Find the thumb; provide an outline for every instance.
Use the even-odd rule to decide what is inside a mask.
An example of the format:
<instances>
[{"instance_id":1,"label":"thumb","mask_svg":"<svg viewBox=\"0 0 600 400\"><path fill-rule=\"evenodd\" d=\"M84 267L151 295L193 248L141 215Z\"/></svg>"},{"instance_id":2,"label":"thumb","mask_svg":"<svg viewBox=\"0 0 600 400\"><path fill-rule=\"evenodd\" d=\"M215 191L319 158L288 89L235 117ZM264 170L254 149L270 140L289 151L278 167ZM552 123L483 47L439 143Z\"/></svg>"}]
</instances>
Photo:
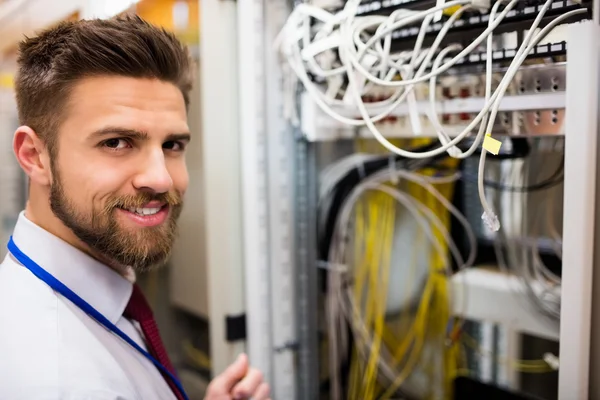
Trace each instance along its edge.
<instances>
[{"instance_id":1,"label":"thumb","mask_svg":"<svg viewBox=\"0 0 600 400\"><path fill-rule=\"evenodd\" d=\"M249 368L248 357L244 354L240 354L234 363L227 367L225 371L214 379L210 388L210 392L214 392L216 394L229 393L238 382L247 374Z\"/></svg>"}]
</instances>

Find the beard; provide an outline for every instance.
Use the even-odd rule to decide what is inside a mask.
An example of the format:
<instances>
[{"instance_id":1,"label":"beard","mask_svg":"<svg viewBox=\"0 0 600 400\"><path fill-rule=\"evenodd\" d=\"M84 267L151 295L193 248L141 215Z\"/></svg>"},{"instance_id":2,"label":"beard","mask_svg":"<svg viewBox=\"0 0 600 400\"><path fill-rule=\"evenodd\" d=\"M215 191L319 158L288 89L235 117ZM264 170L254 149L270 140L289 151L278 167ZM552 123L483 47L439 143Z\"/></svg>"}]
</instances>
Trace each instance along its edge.
<instances>
[{"instance_id":1,"label":"beard","mask_svg":"<svg viewBox=\"0 0 600 400\"><path fill-rule=\"evenodd\" d=\"M105 206L101 209L92 208L90 212L79 210L67 196L60 178L55 167L54 180L50 190L50 207L54 214L84 243L103 258L120 266L128 266L141 273L163 264L168 260L177 234L177 221L182 209L182 197L177 193L155 193L141 192L133 196L114 196L108 199ZM162 225L151 227L128 228L120 225L117 218L118 209L140 208L151 201L159 201L169 206L169 217Z\"/></svg>"}]
</instances>

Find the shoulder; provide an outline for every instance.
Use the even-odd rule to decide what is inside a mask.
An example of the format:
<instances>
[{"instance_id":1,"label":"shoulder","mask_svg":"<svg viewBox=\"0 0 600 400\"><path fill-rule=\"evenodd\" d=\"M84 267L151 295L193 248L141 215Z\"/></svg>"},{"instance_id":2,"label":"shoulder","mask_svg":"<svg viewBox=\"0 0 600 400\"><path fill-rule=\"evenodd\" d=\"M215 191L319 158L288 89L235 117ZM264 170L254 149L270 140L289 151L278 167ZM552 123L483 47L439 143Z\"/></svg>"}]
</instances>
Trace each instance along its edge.
<instances>
[{"instance_id":1,"label":"shoulder","mask_svg":"<svg viewBox=\"0 0 600 400\"><path fill-rule=\"evenodd\" d=\"M35 345L35 343L54 340L56 336L56 313L58 305L57 297L52 290L29 271L18 264L8 255L0 265L0 321L3 328L0 331L0 349L5 350L15 347L19 347L19 344ZM0 354L4 354L3 350Z\"/></svg>"},{"instance_id":2,"label":"shoulder","mask_svg":"<svg viewBox=\"0 0 600 400\"><path fill-rule=\"evenodd\" d=\"M81 322L68 306L47 285L14 261L11 257L7 257L0 265L0 346L0 374L2 382L0 386L0 399L22 400L84 400L138 400L130 394L127 386L117 378L111 385L112 374L107 373L106 356L93 335L89 334ZM111 363L108 370L119 374Z\"/></svg>"},{"instance_id":3,"label":"shoulder","mask_svg":"<svg viewBox=\"0 0 600 400\"><path fill-rule=\"evenodd\" d=\"M26 308L30 309L37 306L46 305L39 302L53 301L56 297L51 289L45 283L41 281L28 270L19 264L8 254L0 264L0 300L9 301L10 308ZM7 305L0 303L0 307Z\"/></svg>"},{"instance_id":4,"label":"shoulder","mask_svg":"<svg viewBox=\"0 0 600 400\"><path fill-rule=\"evenodd\" d=\"M0 349L7 350L17 347L16 351L20 351L20 343L32 346L39 342L56 341L56 314L59 300L52 290L29 271L18 264L8 255L0 265L0 321L3 328L0 332Z\"/></svg>"},{"instance_id":5,"label":"shoulder","mask_svg":"<svg viewBox=\"0 0 600 400\"><path fill-rule=\"evenodd\" d=\"M106 385L102 372L97 369L92 348L84 335L79 335L77 340L72 340L71 332L81 332L78 321L67 307L47 285L8 256L0 265L0 345L0 374L2 381L0 388L0 399L116 399L127 399L105 389ZM85 371L87 376L71 379L78 374L70 368L71 364L81 366L82 358L92 365ZM84 393L77 387L82 380L85 387Z\"/></svg>"},{"instance_id":6,"label":"shoulder","mask_svg":"<svg viewBox=\"0 0 600 400\"><path fill-rule=\"evenodd\" d=\"M44 287L31 273L7 256L0 265L0 331L0 372L3 382L0 388L0 398L21 398L26 395L32 398L51 398L56 395L57 377L57 336L56 312L57 304L56 297L48 287Z\"/></svg>"}]
</instances>

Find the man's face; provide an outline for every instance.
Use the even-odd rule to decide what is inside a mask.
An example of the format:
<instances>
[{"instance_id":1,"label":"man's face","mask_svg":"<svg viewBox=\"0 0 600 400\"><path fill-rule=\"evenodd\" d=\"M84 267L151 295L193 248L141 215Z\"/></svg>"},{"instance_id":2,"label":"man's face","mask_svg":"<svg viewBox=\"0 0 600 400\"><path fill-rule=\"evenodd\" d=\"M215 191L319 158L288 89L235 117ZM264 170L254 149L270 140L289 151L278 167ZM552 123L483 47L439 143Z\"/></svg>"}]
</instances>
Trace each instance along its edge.
<instances>
[{"instance_id":1,"label":"man's face","mask_svg":"<svg viewBox=\"0 0 600 400\"><path fill-rule=\"evenodd\" d=\"M188 186L188 175L183 152L189 140L186 110L183 96L176 86L161 81L118 77L95 77L85 79L76 85L71 94L66 120L61 126L57 140L57 150L51 155L52 165L51 208L55 215L89 247L108 261L143 271L166 260L170 253L176 234L176 222L182 208L182 198Z\"/></svg>"}]
</instances>

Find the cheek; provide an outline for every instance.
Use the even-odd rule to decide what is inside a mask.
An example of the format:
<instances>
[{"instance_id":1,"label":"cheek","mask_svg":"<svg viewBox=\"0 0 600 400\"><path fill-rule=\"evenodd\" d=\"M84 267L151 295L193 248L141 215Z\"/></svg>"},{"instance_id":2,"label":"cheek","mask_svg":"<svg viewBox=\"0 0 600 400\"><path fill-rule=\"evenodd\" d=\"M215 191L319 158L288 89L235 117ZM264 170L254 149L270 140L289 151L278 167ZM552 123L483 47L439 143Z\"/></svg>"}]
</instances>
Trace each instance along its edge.
<instances>
[{"instance_id":1,"label":"cheek","mask_svg":"<svg viewBox=\"0 0 600 400\"><path fill-rule=\"evenodd\" d=\"M171 178L173 182L174 189L181 193L185 193L188 187L189 183L189 176L187 168L185 162L180 160L176 160L178 161L171 164L169 168L170 172Z\"/></svg>"},{"instance_id":2,"label":"cheek","mask_svg":"<svg viewBox=\"0 0 600 400\"><path fill-rule=\"evenodd\" d=\"M68 172L61 168L60 175L61 181L67 197L78 206L87 208L92 207L102 207L104 201L110 196L117 192L122 182L120 178L122 174L115 170L106 170L102 168L93 168L88 166L80 168L71 168Z\"/></svg>"}]
</instances>

